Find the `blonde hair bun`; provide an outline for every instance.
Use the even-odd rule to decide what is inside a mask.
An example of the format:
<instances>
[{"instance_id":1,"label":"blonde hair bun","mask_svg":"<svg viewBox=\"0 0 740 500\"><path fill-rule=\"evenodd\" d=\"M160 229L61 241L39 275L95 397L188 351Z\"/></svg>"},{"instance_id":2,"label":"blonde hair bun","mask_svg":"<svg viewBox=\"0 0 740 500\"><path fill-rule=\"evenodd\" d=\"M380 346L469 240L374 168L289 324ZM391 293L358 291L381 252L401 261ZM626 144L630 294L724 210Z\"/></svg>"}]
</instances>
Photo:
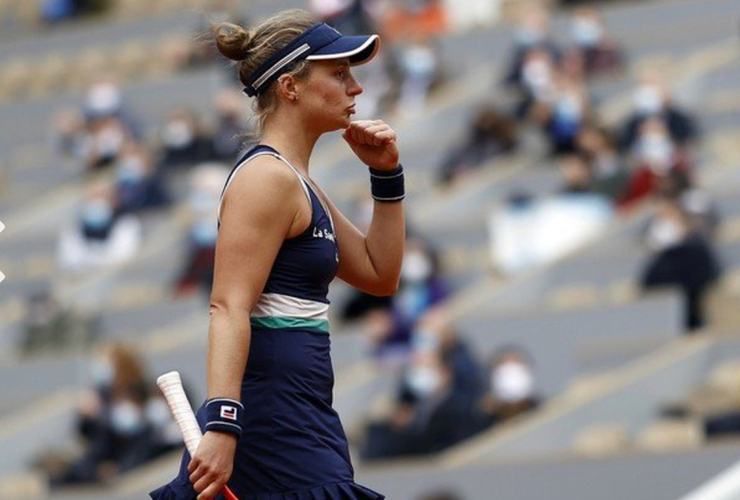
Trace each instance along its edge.
<instances>
[{"instance_id":1,"label":"blonde hair bun","mask_svg":"<svg viewBox=\"0 0 740 500\"><path fill-rule=\"evenodd\" d=\"M240 26L236 24L228 22L223 22L218 25L216 29L216 33L215 37L216 45L220 53L226 57L235 61L241 61L245 59L247 54L247 48L249 47L252 37L250 33L246 31Z\"/></svg>"}]
</instances>

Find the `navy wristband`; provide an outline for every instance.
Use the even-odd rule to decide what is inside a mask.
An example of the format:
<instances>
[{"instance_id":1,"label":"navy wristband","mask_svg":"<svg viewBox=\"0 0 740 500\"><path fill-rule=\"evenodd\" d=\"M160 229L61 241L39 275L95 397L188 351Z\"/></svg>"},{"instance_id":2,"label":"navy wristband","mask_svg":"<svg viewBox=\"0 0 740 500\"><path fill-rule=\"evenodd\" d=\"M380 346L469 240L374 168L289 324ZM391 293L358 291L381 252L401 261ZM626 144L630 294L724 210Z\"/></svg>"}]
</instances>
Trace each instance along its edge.
<instances>
[{"instance_id":1,"label":"navy wristband","mask_svg":"<svg viewBox=\"0 0 740 500\"><path fill-rule=\"evenodd\" d=\"M373 168L369 168L371 179L371 193L374 200L384 202L392 202L404 200L405 192L403 168L400 164L394 170L378 170Z\"/></svg>"},{"instance_id":2,"label":"navy wristband","mask_svg":"<svg viewBox=\"0 0 740 500\"><path fill-rule=\"evenodd\" d=\"M214 398L206 401L206 421L205 430L221 431L241 436L242 431L241 420L241 415L244 410L243 405L238 401L227 398Z\"/></svg>"}]
</instances>

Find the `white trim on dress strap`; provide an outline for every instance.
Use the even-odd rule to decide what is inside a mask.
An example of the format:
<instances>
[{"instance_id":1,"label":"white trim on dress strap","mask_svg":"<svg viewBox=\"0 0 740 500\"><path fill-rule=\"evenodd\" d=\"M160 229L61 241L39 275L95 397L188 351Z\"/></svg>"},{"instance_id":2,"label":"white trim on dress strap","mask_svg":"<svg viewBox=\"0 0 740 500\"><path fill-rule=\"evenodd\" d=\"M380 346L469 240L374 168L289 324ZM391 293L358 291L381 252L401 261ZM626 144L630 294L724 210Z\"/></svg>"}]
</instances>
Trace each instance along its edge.
<instances>
[{"instance_id":1,"label":"white trim on dress strap","mask_svg":"<svg viewBox=\"0 0 740 500\"><path fill-rule=\"evenodd\" d=\"M220 196L217 209L217 220L220 225L221 207L226 191L239 169L251 160L259 156L270 155L281 160L291 168L298 177L309 202L309 206L312 207L312 202L305 179L303 177L285 158L278 154L271 151L261 151L247 158L236 167L228 179Z\"/></svg>"}]
</instances>

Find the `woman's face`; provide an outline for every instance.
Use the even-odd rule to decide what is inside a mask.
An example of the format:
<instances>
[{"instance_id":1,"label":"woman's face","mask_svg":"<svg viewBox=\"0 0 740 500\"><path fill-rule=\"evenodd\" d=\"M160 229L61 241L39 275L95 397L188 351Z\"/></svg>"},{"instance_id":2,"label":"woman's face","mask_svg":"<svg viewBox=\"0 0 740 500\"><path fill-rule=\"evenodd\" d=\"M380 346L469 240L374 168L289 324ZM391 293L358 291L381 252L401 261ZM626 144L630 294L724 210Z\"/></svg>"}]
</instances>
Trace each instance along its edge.
<instances>
[{"instance_id":1,"label":"woman's face","mask_svg":"<svg viewBox=\"0 0 740 500\"><path fill-rule=\"evenodd\" d=\"M354 78L351 73L348 58L323 61L313 61L309 74L305 81L299 86L298 103L305 112L304 114L312 129L324 132L347 128L351 121L351 117L355 112L355 97L363 91L362 87Z\"/></svg>"}]
</instances>

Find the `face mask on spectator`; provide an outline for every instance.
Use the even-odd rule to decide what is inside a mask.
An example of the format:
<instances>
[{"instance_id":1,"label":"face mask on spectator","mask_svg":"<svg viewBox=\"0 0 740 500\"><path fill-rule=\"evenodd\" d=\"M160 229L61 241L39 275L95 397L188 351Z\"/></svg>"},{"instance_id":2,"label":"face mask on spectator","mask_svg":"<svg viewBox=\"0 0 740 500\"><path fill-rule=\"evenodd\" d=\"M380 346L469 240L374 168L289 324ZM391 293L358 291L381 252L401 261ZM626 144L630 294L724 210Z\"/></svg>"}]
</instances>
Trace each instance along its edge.
<instances>
[{"instance_id":1,"label":"face mask on spectator","mask_svg":"<svg viewBox=\"0 0 740 500\"><path fill-rule=\"evenodd\" d=\"M113 367L111 366L110 362L105 359L94 359L90 366L90 374L93 384L98 387L105 386L111 383L113 379L114 373Z\"/></svg>"},{"instance_id":2,"label":"face mask on spectator","mask_svg":"<svg viewBox=\"0 0 740 500\"><path fill-rule=\"evenodd\" d=\"M92 201L87 203L83 208L82 217L83 224L88 228L95 230L103 229L109 226L113 217L113 211L109 204L101 201Z\"/></svg>"},{"instance_id":3,"label":"face mask on spectator","mask_svg":"<svg viewBox=\"0 0 740 500\"><path fill-rule=\"evenodd\" d=\"M121 160L117 172L117 177L120 182L126 184L134 184L143 180L145 176L145 169L143 161L139 158L135 156L130 156Z\"/></svg>"},{"instance_id":4,"label":"face mask on spectator","mask_svg":"<svg viewBox=\"0 0 740 500\"><path fill-rule=\"evenodd\" d=\"M644 135L640 138L638 149L640 158L644 161L648 162L650 167L656 174L661 175L665 174L671 168L671 162L674 152L674 148L670 139L666 134L652 132Z\"/></svg>"},{"instance_id":5,"label":"face mask on spectator","mask_svg":"<svg viewBox=\"0 0 740 500\"><path fill-rule=\"evenodd\" d=\"M491 386L494 396L498 399L505 402L515 402L527 399L534 394L534 379L529 367L523 363L512 361L507 361L495 367L491 374Z\"/></svg>"},{"instance_id":6,"label":"face mask on spectator","mask_svg":"<svg viewBox=\"0 0 740 500\"><path fill-rule=\"evenodd\" d=\"M437 59L435 53L428 47L421 45L414 45L409 47L404 51L403 58L404 68L409 75L428 75L433 72L437 64Z\"/></svg>"},{"instance_id":7,"label":"face mask on spectator","mask_svg":"<svg viewBox=\"0 0 740 500\"><path fill-rule=\"evenodd\" d=\"M430 330L418 329L413 333L413 347L414 351L434 352L438 349L440 344L439 337L436 333Z\"/></svg>"},{"instance_id":8,"label":"face mask on spectator","mask_svg":"<svg viewBox=\"0 0 740 500\"><path fill-rule=\"evenodd\" d=\"M543 34L538 30L533 29L528 27L522 26L517 30L516 35L516 39L519 45L525 47L531 47L541 42L544 38Z\"/></svg>"},{"instance_id":9,"label":"face mask on spectator","mask_svg":"<svg viewBox=\"0 0 740 500\"><path fill-rule=\"evenodd\" d=\"M114 85L110 83L100 83L95 85L89 90L87 100L87 108L88 112L95 116L103 116L115 114L120 110L122 100L120 90Z\"/></svg>"},{"instance_id":10,"label":"face mask on spectator","mask_svg":"<svg viewBox=\"0 0 740 500\"><path fill-rule=\"evenodd\" d=\"M522 75L525 86L535 95L540 96L547 92L549 90L552 80L549 66L544 60L534 60L526 63L522 70Z\"/></svg>"},{"instance_id":11,"label":"face mask on spectator","mask_svg":"<svg viewBox=\"0 0 740 500\"><path fill-rule=\"evenodd\" d=\"M424 282L431 276L432 270L432 264L430 258L421 251L412 251L405 254L402 269L402 278L405 282L413 284L419 284Z\"/></svg>"},{"instance_id":12,"label":"face mask on spectator","mask_svg":"<svg viewBox=\"0 0 740 500\"><path fill-rule=\"evenodd\" d=\"M582 114L582 108L581 103L577 96L570 94L565 94L557 101L555 109L556 119L563 122L576 123L580 121Z\"/></svg>"},{"instance_id":13,"label":"face mask on spectator","mask_svg":"<svg viewBox=\"0 0 740 500\"><path fill-rule=\"evenodd\" d=\"M95 136L95 146L100 156L106 158L114 158L120 150L124 142L125 137L120 128L110 125L99 131Z\"/></svg>"},{"instance_id":14,"label":"face mask on spectator","mask_svg":"<svg viewBox=\"0 0 740 500\"><path fill-rule=\"evenodd\" d=\"M648 244L654 251L660 251L674 246L680 243L685 238L685 230L679 222L669 219L659 219L650 225L647 237Z\"/></svg>"},{"instance_id":15,"label":"face mask on spectator","mask_svg":"<svg viewBox=\"0 0 740 500\"><path fill-rule=\"evenodd\" d=\"M407 373L406 378L407 385L416 397L420 398L424 398L435 392L440 386L442 381L439 372L434 368L427 366L412 366Z\"/></svg>"},{"instance_id":16,"label":"face mask on spectator","mask_svg":"<svg viewBox=\"0 0 740 500\"><path fill-rule=\"evenodd\" d=\"M635 90L634 97L634 103L637 111L642 114L647 115L657 114L661 109L663 105L663 100L660 92L654 85L642 85Z\"/></svg>"},{"instance_id":17,"label":"face mask on spectator","mask_svg":"<svg viewBox=\"0 0 740 500\"><path fill-rule=\"evenodd\" d=\"M583 47L592 47L597 45L600 41L602 37L602 29L599 24L589 19L580 18L573 21L572 30L572 35L577 44Z\"/></svg>"},{"instance_id":18,"label":"face mask on spectator","mask_svg":"<svg viewBox=\"0 0 740 500\"><path fill-rule=\"evenodd\" d=\"M119 402L114 403L111 409L110 418L111 425L114 431L121 435L133 435L143 427L144 423L142 412L133 402L124 400Z\"/></svg>"},{"instance_id":19,"label":"face mask on spectator","mask_svg":"<svg viewBox=\"0 0 740 500\"><path fill-rule=\"evenodd\" d=\"M184 120L171 120L165 127L162 134L163 141L166 147L172 149L181 149L192 143L194 136L194 131L190 124Z\"/></svg>"}]
</instances>

